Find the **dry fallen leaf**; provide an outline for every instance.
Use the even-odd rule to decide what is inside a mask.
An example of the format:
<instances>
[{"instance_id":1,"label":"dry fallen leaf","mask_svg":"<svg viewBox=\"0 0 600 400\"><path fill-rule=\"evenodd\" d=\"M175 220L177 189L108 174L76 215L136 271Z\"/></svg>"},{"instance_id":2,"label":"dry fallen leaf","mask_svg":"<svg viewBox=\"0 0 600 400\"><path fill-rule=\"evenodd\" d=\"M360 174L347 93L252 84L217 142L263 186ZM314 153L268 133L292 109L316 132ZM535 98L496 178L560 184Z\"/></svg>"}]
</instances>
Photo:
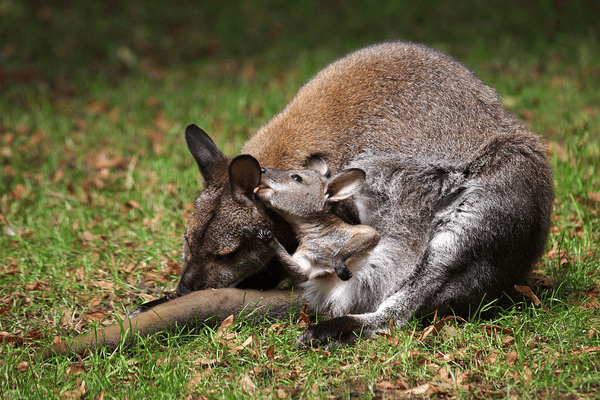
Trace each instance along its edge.
<instances>
[{"instance_id":1,"label":"dry fallen leaf","mask_svg":"<svg viewBox=\"0 0 600 400\"><path fill-rule=\"evenodd\" d=\"M143 293L138 293L137 295L142 298L146 301L148 302L156 300L156 297L146 293L141 292Z\"/></svg>"},{"instance_id":2,"label":"dry fallen leaf","mask_svg":"<svg viewBox=\"0 0 600 400\"><path fill-rule=\"evenodd\" d=\"M596 202L600 202L600 192L596 192L588 191L588 198Z\"/></svg>"},{"instance_id":3,"label":"dry fallen leaf","mask_svg":"<svg viewBox=\"0 0 600 400\"><path fill-rule=\"evenodd\" d=\"M274 335L277 336L281 335L285 327L285 325L283 324L273 324L269 327L269 331L275 331Z\"/></svg>"},{"instance_id":4,"label":"dry fallen leaf","mask_svg":"<svg viewBox=\"0 0 600 400\"><path fill-rule=\"evenodd\" d=\"M113 289L115 285L114 282L103 280L98 280L100 281L95 281L91 284L96 287L107 290L111 290Z\"/></svg>"},{"instance_id":5,"label":"dry fallen leaf","mask_svg":"<svg viewBox=\"0 0 600 400\"><path fill-rule=\"evenodd\" d=\"M12 306L10 305L6 305L4 306L0 306L0 316L2 316L9 313L12 309Z\"/></svg>"},{"instance_id":6,"label":"dry fallen leaf","mask_svg":"<svg viewBox=\"0 0 600 400\"><path fill-rule=\"evenodd\" d=\"M30 341L37 341L41 340L42 337L41 330L36 328L31 330L27 333L27 339Z\"/></svg>"},{"instance_id":7,"label":"dry fallen leaf","mask_svg":"<svg viewBox=\"0 0 600 400\"><path fill-rule=\"evenodd\" d=\"M112 154L106 150L102 150L97 153L93 155L88 156L88 161L96 170L100 171L110 169L112 168L123 169L127 168L129 164L127 160L119 155Z\"/></svg>"},{"instance_id":8,"label":"dry fallen leaf","mask_svg":"<svg viewBox=\"0 0 600 400\"><path fill-rule=\"evenodd\" d=\"M444 325L448 322L457 318L453 316L446 316L436 323L435 323L424 328L418 338L418 341L423 342L428 336L434 337L438 335ZM437 310L436 312L436 316L434 316L434 322L437 315Z\"/></svg>"},{"instance_id":9,"label":"dry fallen leaf","mask_svg":"<svg viewBox=\"0 0 600 400\"><path fill-rule=\"evenodd\" d=\"M497 353L493 352L491 352L486 358L485 356L485 360L487 363L494 364L496 363L499 357Z\"/></svg>"},{"instance_id":10,"label":"dry fallen leaf","mask_svg":"<svg viewBox=\"0 0 600 400\"><path fill-rule=\"evenodd\" d=\"M383 332L377 332L377 334L378 336L386 338L386 341L388 345L393 346L397 346L399 343L399 337L395 335L390 334Z\"/></svg>"},{"instance_id":11,"label":"dry fallen leaf","mask_svg":"<svg viewBox=\"0 0 600 400\"><path fill-rule=\"evenodd\" d=\"M167 260L166 264L167 265L163 268L164 272L174 275L180 275L181 271L181 265L180 263L173 260Z\"/></svg>"},{"instance_id":12,"label":"dry fallen leaf","mask_svg":"<svg viewBox=\"0 0 600 400\"><path fill-rule=\"evenodd\" d=\"M583 309L597 309L599 308L598 299L600 294L599 291L598 287L594 287L594 288L587 290L583 291L582 294L587 297L587 300L582 306Z\"/></svg>"},{"instance_id":13,"label":"dry fallen leaf","mask_svg":"<svg viewBox=\"0 0 600 400\"><path fill-rule=\"evenodd\" d=\"M69 366L65 372L66 375L75 375L85 373L85 366L81 362L74 365Z\"/></svg>"},{"instance_id":14,"label":"dry fallen leaf","mask_svg":"<svg viewBox=\"0 0 600 400\"><path fill-rule=\"evenodd\" d=\"M234 317L233 315L229 315L220 325L220 329L224 329L228 328L232 326L234 322Z\"/></svg>"},{"instance_id":15,"label":"dry fallen leaf","mask_svg":"<svg viewBox=\"0 0 600 400\"><path fill-rule=\"evenodd\" d=\"M533 374L531 370L526 366L523 367L522 375L523 379L527 381L532 381L533 379Z\"/></svg>"},{"instance_id":16,"label":"dry fallen leaf","mask_svg":"<svg viewBox=\"0 0 600 400\"><path fill-rule=\"evenodd\" d=\"M514 287L517 291L521 293L527 297L531 298L535 306L539 306L541 305L541 301L539 299L532 291L528 286L522 286L514 285Z\"/></svg>"},{"instance_id":17,"label":"dry fallen leaf","mask_svg":"<svg viewBox=\"0 0 600 400\"><path fill-rule=\"evenodd\" d=\"M440 378L441 380L448 381L452 379L452 377L450 373L450 369L447 365L440 368L436 371L436 377Z\"/></svg>"},{"instance_id":18,"label":"dry fallen leaf","mask_svg":"<svg viewBox=\"0 0 600 400\"><path fill-rule=\"evenodd\" d=\"M140 204L137 202L133 200L129 200L125 205L128 209L129 208L140 210L141 208Z\"/></svg>"},{"instance_id":19,"label":"dry fallen leaf","mask_svg":"<svg viewBox=\"0 0 600 400\"><path fill-rule=\"evenodd\" d=\"M20 200L29 195L29 191L25 186L21 184L17 184L13 190L10 194L11 198L16 201Z\"/></svg>"},{"instance_id":20,"label":"dry fallen leaf","mask_svg":"<svg viewBox=\"0 0 600 400\"><path fill-rule=\"evenodd\" d=\"M76 389L71 391L67 391L61 394L61 398L63 399L72 400L77 400L83 398L87 392L86 387L86 382L82 381L80 385Z\"/></svg>"},{"instance_id":21,"label":"dry fallen leaf","mask_svg":"<svg viewBox=\"0 0 600 400\"><path fill-rule=\"evenodd\" d=\"M38 281L36 282L31 284L25 285L25 289L29 291L35 291L44 290L45 287L49 285L46 282L42 281Z\"/></svg>"},{"instance_id":22,"label":"dry fallen leaf","mask_svg":"<svg viewBox=\"0 0 600 400\"><path fill-rule=\"evenodd\" d=\"M213 366L221 361L220 354L216 357L218 358L210 359L203 357L199 360L198 361L201 365L208 366Z\"/></svg>"},{"instance_id":23,"label":"dry fallen leaf","mask_svg":"<svg viewBox=\"0 0 600 400\"><path fill-rule=\"evenodd\" d=\"M11 263L8 265L0 265L0 274L5 275L13 275L18 272L18 270L19 262L15 259L12 257L7 257L7 260Z\"/></svg>"},{"instance_id":24,"label":"dry fallen leaf","mask_svg":"<svg viewBox=\"0 0 600 400\"><path fill-rule=\"evenodd\" d=\"M551 286L553 284L553 280L552 278L545 275L544 271L536 270L531 272L532 274L531 278L540 285L547 287Z\"/></svg>"},{"instance_id":25,"label":"dry fallen leaf","mask_svg":"<svg viewBox=\"0 0 600 400\"><path fill-rule=\"evenodd\" d=\"M375 385L376 388L382 390L392 390L396 389L396 385L393 383L389 381L380 381L382 382L377 382Z\"/></svg>"},{"instance_id":26,"label":"dry fallen leaf","mask_svg":"<svg viewBox=\"0 0 600 400\"><path fill-rule=\"evenodd\" d=\"M82 235L83 238L87 241L94 241L96 237L90 232L89 231L85 231Z\"/></svg>"},{"instance_id":27,"label":"dry fallen leaf","mask_svg":"<svg viewBox=\"0 0 600 400\"><path fill-rule=\"evenodd\" d=\"M202 381L202 379L200 375L196 376L194 376L188 381L187 386L188 388L193 389L197 387Z\"/></svg>"},{"instance_id":28,"label":"dry fallen leaf","mask_svg":"<svg viewBox=\"0 0 600 400\"><path fill-rule=\"evenodd\" d=\"M0 343L13 343L22 344L24 341L24 339L16 334L12 334L8 332L4 331L0 331Z\"/></svg>"},{"instance_id":29,"label":"dry fallen leaf","mask_svg":"<svg viewBox=\"0 0 600 400\"><path fill-rule=\"evenodd\" d=\"M300 318L299 325L302 326L306 326L311 324L310 320L308 315L309 307L308 303L306 303L300 313Z\"/></svg>"},{"instance_id":30,"label":"dry fallen leaf","mask_svg":"<svg viewBox=\"0 0 600 400\"><path fill-rule=\"evenodd\" d=\"M514 343L515 342L515 338L512 336L506 336L506 337L502 339L502 344L504 347L508 347Z\"/></svg>"},{"instance_id":31,"label":"dry fallen leaf","mask_svg":"<svg viewBox=\"0 0 600 400\"><path fill-rule=\"evenodd\" d=\"M415 387L411 389L406 390L404 393L412 395L421 395L427 393L430 389L430 384L426 383L427 384L420 385Z\"/></svg>"},{"instance_id":32,"label":"dry fallen leaf","mask_svg":"<svg viewBox=\"0 0 600 400\"><path fill-rule=\"evenodd\" d=\"M254 340L254 336L252 335L251 335L241 344L243 345L236 346L231 348L230 350L232 353L236 353L246 348L251 344L252 344Z\"/></svg>"},{"instance_id":33,"label":"dry fallen leaf","mask_svg":"<svg viewBox=\"0 0 600 400\"><path fill-rule=\"evenodd\" d=\"M132 262L130 262L125 268L125 272L128 274L132 273L136 267L137 266L136 263Z\"/></svg>"},{"instance_id":34,"label":"dry fallen leaf","mask_svg":"<svg viewBox=\"0 0 600 400\"><path fill-rule=\"evenodd\" d=\"M17 365L17 369L19 373L21 373L25 372L28 368L28 363L27 361L23 361Z\"/></svg>"},{"instance_id":35,"label":"dry fallen leaf","mask_svg":"<svg viewBox=\"0 0 600 400\"><path fill-rule=\"evenodd\" d=\"M99 310L94 310L96 311L91 311L84 313L81 317L89 321L93 321L97 322L101 321L106 317L107 313L104 312Z\"/></svg>"},{"instance_id":36,"label":"dry fallen leaf","mask_svg":"<svg viewBox=\"0 0 600 400\"><path fill-rule=\"evenodd\" d=\"M453 358L450 354L443 353L439 351L436 351L435 354L435 358L443 361L450 362L454 359Z\"/></svg>"},{"instance_id":37,"label":"dry fallen leaf","mask_svg":"<svg viewBox=\"0 0 600 400\"><path fill-rule=\"evenodd\" d=\"M242 377L241 382L240 382L244 391L250 394L253 394L255 390L256 386L248 375L246 375Z\"/></svg>"},{"instance_id":38,"label":"dry fallen leaf","mask_svg":"<svg viewBox=\"0 0 600 400\"><path fill-rule=\"evenodd\" d=\"M593 347L589 347L579 350L573 351L573 354L582 355L580 354L587 353L595 353L600 352L600 346L591 346Z\"/></svg>"},{"instance_id":39,"label":"dry fallen leaf","mask_svg":"<svg viewBox=\"0 0 600 400\"><path fill-rule=\"evenodd\" d=\"M274 347L275 346L271 345L267 348L266 353L267 358L270 362L274 362L274 356L275 350L274 352Z\"/></svg>"},{"instance_id":40,"label":"dry fallen leaf","mask_svg":"<svg viewBox=\"0 0 600 400\"><path fill-rule=\"evenodd\" d=\"M107 110L109 105L108 101L104 100L100 101L96 100L91 100L85 108L85 112L89 114L94 114L94 115L103 113Z\"/></svg>"},{"instance_id":41,"label":"dry fallen leaf","mask_svg":"<svg viewBox=\"0 0 600 400\"><path fill-rule=\"evenodd\" d=\"M514 336L514 334L512 330L498 325L495 325L489 324L484 326L484 328L489 335L497 334L501 333L507 335Z\"/></svg>"},{"instance_id":42,"label":"dry fallen leaf","mask_svg":"<svg viewBox=\"0 0 600 400\"><path fill-rule=\"evenodd\" d=\"M506 357L506 363L507 365L511 365L517 362L518 360L518 355L516 351L514 350L513 350L507 354Z\"/></svg>"}]
</instances>

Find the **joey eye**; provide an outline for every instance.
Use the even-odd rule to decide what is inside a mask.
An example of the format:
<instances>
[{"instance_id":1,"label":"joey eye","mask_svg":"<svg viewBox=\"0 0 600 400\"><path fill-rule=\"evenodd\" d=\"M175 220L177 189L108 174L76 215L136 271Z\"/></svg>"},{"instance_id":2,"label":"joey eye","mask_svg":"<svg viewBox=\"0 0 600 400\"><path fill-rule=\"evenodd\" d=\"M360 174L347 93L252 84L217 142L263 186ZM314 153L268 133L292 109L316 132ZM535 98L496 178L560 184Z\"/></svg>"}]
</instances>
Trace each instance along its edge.
<instances>
[{"instance_id":1,"label":"joey eye","mask_svg":"<svg viewBox=\"0 0 600 400\"><path fill-rule=\"evenodd\" d=\"M295 180L296 180L296 181L301 183L303 181L302 177L296 174L295 174L290 177Z\"/></svg>"}]
</instances>

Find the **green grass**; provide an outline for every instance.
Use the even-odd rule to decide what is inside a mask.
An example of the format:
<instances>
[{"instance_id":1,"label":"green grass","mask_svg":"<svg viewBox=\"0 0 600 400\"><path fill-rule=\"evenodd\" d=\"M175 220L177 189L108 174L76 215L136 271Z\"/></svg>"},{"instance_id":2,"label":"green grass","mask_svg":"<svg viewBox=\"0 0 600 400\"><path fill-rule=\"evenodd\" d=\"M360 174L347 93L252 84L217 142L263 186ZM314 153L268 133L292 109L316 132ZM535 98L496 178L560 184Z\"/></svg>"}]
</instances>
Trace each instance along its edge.
<instances>
[{"instance_id":1,"label":"green grass","mask_svg":"<svg viewBox=\"0 0 600 400\"><path fill-rule=\"evenodd\" d=\"M583 1L522 3L374 2L282 2L266 1L179 5L132 1L112 3L53 3L37 8L34 2L0 1L0 161L0 398L247 398L249 393L258 398L396 398L404 396L443 398L595 398L600 386L600 317L598 312L600 193L600 44L597 4ZM204 330L196 335L170 333L144 339L131 349L94 353L81 360L63 357L41 362L29 358L41 343L114 322L152 293L173 289L177 281L182 234L201 186L194 159L188 154L183 137L184 127L192 121L205 129L227 155L235 155L250 135L286 105L299 87L321 68L346 52L374 42L401 38L429 44L448 52L470 67L503 97L504 103L547 140L556 189L555 216L547 252L536 267L530 286L542 301L540 308L525 300L489 319L447 322L437 336L418 340L425 326L413 324L410 329L327 352L296 348L293 342L303 329L296 320L252 326L240 321L226 330ZM255 338L247 347L237 350L249 337Z\"/></svg>"}]
</instances>

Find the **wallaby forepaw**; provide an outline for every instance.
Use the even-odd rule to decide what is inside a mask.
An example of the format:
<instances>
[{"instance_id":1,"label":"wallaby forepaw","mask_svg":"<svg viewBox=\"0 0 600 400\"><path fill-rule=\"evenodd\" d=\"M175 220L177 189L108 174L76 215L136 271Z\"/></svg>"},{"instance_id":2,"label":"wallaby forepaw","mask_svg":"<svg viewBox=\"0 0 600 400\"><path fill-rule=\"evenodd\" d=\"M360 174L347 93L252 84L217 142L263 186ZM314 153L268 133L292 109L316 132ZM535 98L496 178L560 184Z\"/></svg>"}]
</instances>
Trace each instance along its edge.
<instances>
[{"instance_id":1,"label":"wallaby forepaw","mask_svg":"<svg viewBox=\"0 0 600 400\"><path fill-rule=\"evenodd\" d=\"M333 267L337 275L342 281L346 281L350 279L353 275L351 271L347 268L346 264L342 261L340 260L338 261L334 261L333 263Z\"/></svg>"},{"instance_id":2,"label":"wallaby forepaw","mask_svg":"<svg viewBox=\"0 0 600 400\"><path fill-rule=\"evenodd\" d=\"M274 238L273 233L269 230L263 229L259 229L257 236L257 237L260 241L267 242L271 242Z\"/></svg>"},{"instance_id":3,"label":"wallaby forepaw","mask_svg":"<svg viewBox=\"0 0 600 400\"><path fill-rule=\"evenodd\" d=\"M342 281L346 281L350 279L353 275L351 271L350 271L346 268L344 268L344 269L338 272L336 272L338 276Z\"/></svg>"}]
</instances>

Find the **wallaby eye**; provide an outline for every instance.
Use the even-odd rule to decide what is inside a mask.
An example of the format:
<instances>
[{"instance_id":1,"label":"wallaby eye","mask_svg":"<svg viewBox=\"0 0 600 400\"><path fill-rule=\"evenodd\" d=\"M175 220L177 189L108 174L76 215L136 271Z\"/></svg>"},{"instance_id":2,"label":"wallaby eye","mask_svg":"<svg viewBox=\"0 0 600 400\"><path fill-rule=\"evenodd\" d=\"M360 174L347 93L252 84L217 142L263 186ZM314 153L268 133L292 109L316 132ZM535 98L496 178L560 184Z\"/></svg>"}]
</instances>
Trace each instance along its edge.
<instances>
[{"instance_id":1,"label":"wallaby eye","mask_svg":"<svg viewBox=\"0 0 600 400\"><path fill-rule=\"evenodd\" d=\"M296 181L301 183L303 181L302 177L296 174L295 174L290 177L295 180L296 180Z\"/></svg>"}]
</instances>

